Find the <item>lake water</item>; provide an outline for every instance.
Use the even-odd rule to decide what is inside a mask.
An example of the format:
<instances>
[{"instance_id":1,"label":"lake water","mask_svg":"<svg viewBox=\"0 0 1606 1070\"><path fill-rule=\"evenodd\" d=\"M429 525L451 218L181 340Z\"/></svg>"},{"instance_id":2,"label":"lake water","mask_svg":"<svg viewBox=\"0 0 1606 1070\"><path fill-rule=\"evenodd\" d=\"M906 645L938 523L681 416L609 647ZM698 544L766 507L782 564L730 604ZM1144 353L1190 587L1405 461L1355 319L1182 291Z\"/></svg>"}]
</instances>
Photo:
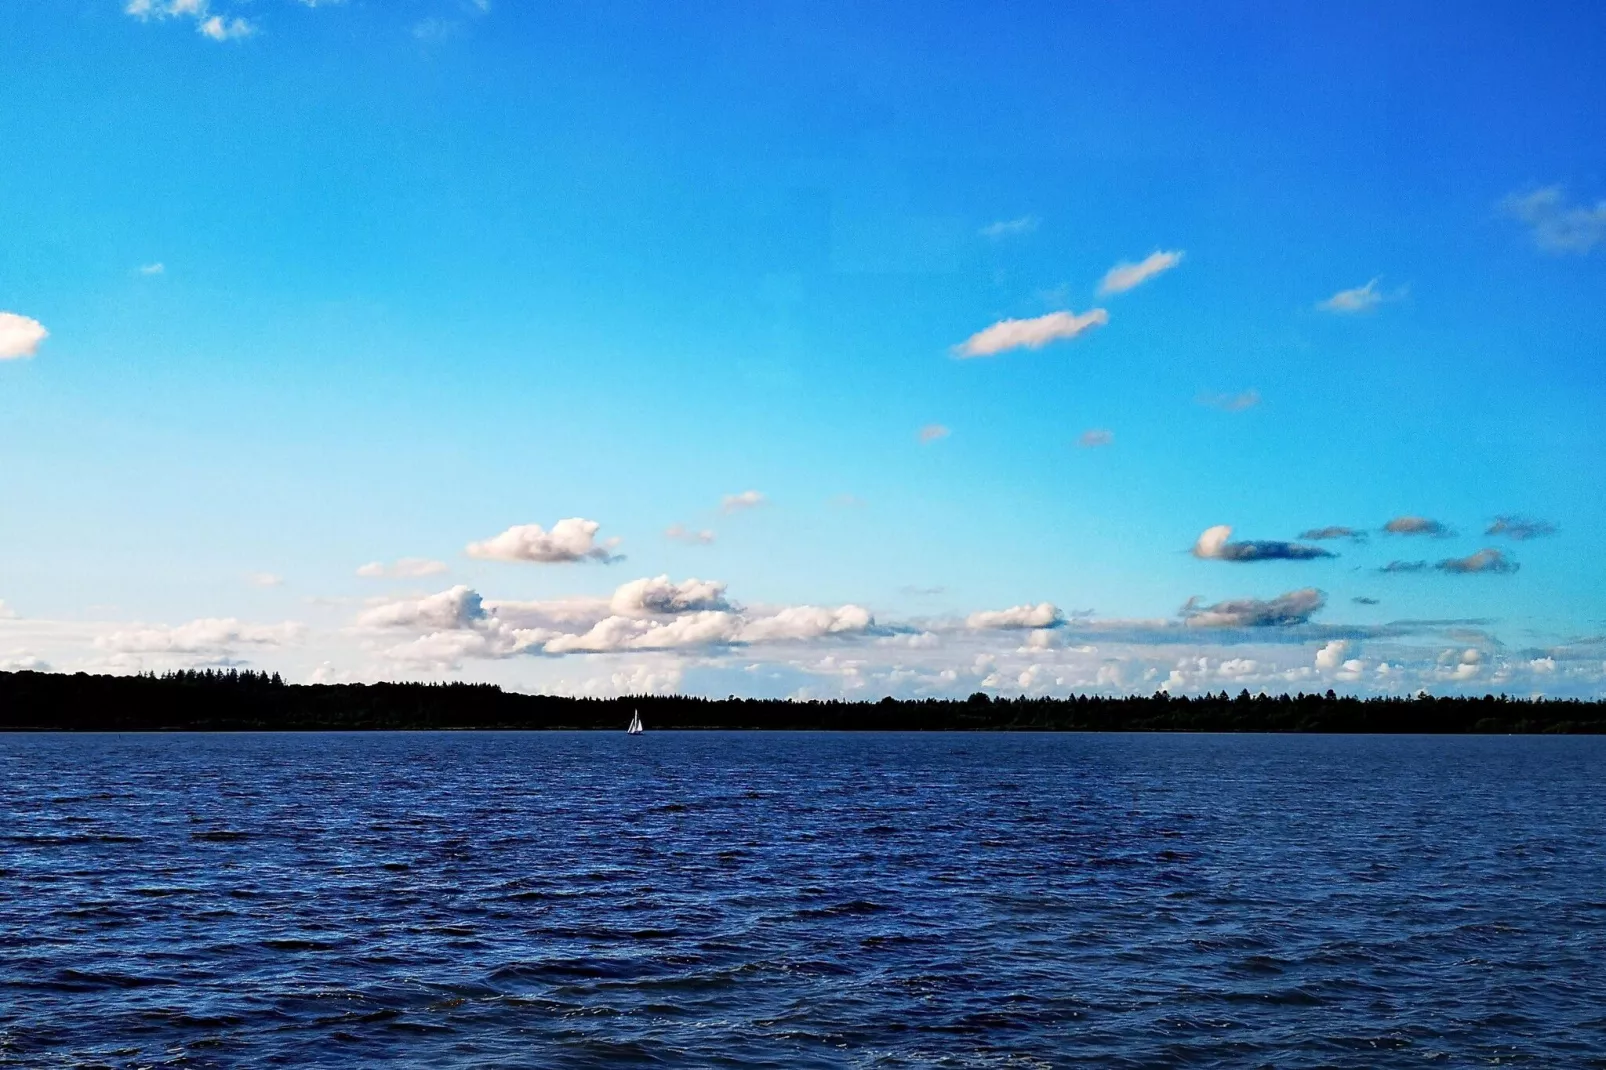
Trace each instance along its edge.
<instances>
[{"instance_id":1,"label":"lake water","mask_svg":"<svg viewBox=\"0 0 1606 1070\"><path fill-rule=\"evenodd\" d=\"M1606 1066L1606 738L650 733L635 739L621 733L0 736L0 1065L26 1067L658 1067L1413 1066Z\"/></svg>"}]
</instances>

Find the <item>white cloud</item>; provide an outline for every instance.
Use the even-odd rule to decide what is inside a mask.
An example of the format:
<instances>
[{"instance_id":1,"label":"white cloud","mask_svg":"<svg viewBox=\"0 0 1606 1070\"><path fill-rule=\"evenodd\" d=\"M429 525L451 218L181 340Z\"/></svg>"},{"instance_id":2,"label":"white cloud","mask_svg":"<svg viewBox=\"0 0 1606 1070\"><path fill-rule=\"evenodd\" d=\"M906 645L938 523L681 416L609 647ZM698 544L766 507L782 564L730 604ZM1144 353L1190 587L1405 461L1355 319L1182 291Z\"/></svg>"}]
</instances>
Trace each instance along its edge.
<instances>
[{"instance_id":1,"label":"white cloud","mask_svg":"<svg viewBox=\"0 0 1606 1070\"><path fill-rule=\"evenodd\" d=\"M716 581L704 581L694 578L675 584L667 575L640 579L622 585L616 590L610 602L613 614L631 617L658 614L674 614L710 610L728 611L732 608L725 596L725 583Z\"/></svg>"},{"instance_id":2,"label":"white cloud","mask_svg":"<svg viewBox=\"0 0 1606 1070\"><path fill-rule=\"evenodd\" d=\"M1105 309L1095 308L1083 314L1061 311L1030 319L1005 319L975 334L954 349L955 355L961 358L969 358L994 355L1017 348L1039 349L1055 341L1075 338L1087 331L1107 323L1109 318Z\"/></svg>"},{"instance_id":3,"label":"white cloud","mask_svg":"<svg viewBox=\"0 0 1606 1070\"><path fill-rule=\"evenodd\" d=\"M265 588L279 587L285 583L283 577L276 574L267 572L251 572L246 574L245 579L247 583L253 586Z\"/></svg>"},{"instance_id":4,"label":"white cloud","mask_svg":"<svg viewBox=\"0 0 1606 1070\"><path fill-rule=\"evenodd\" d=\"M1156 276L1177 266L1184 257L1183 251L1157 251L1137 263L1121 262L1107 272L1099 286L1099 294L1114 294L1128 291Z\"/></svg>"},{"instance_id":5,"label":"white cloud","mask_svg":"<svg viewBox=\"0 0 1606 1070\"><path fill-rule=\"evenodd\" d=\"M465 585L459 584L447 590L418 599L406 599L380 604L359 615L358 626L368 628L417 628L425 630L443 630L471 628L488 618L480 594Z\"/></svg>"},{"instance_id":6,"label":"white cloud","mask_svg":"<svg viewBox=\"0 0 1606 1070\"><path fill-rule=\"evenodd\" d=\"M221 41L246 38L255 32L255 27L248 20L237 17L230 18L214 15L201 20L198 25L199 32L212 40Z\"/></svg>"},{"instance_id":7,"label":"white cloud","mask_svg":"<svg viewBox=\"0 0 1606 1070\"><path fill-rule=\"evenodd\" d=\"M716 533L710 529L695 530L689 529L683 525L676 523L666 528L664 533L665 537L671 540L692 545L708 545L716 542Z\"/></svg>"},{"instance_id":8,"label":"white cloud","mask_svg":"<svg viewBox=\"0 0 1606 1070\"><path fill-rule=\"evenodd\" d=\"M1585 254L1606 240L1606 198L1592 205L1571 203L1560 186L1550 186L1519 195L1512 195L1503 202L1503 209L1510 215L1529 225L1536 245L1549 252Z\"/></svg>"},{"instance_id":9,"label":"white cloud","mask_svg":"<svg viewBox=\"0 0 1606 1070\"><path fill-rule=\"evenodd\" d=\"M1021 235L1035 231L1040 224L1040 219L1034 215L1026 215L1014 219L995 222L981 228L978 234L991 239L997 239Z\"/></svg>"},{"instance_id":10,"label":"white cloud","mask_svg":"<svg viewBox=\"0 0 1606 1070\"><path fill-rule=\"evenodd\" d=\"M1350 650L1350 644L1343 640L1331 640L1318 650L1315 656L1315 666L1318 670L1329 671L1335 671L1345 662L1345 654Z\"/></svg>"},{"instance_id":11,"label":"white cloud","mask_svg":"<svg viewBox=\"0 0 1606 1070\"><path fill-rule=\"evenodd\" d=\"M10 620L17 619L18 615L4 600L0 600L0 620Z\"/></svg>"},{"instance_id":12,"label":"white cloud","mask_svg":"<svg viewBox=\"0 0 1606 1070\"><path fill-rule=\"evenodd\" d=\"M758 491L750 489L739 493L726 495L722 498L721 505L722 511L728 514L760 507L769 503L765 495Z\"/></svg>"},{"instance_id":13,"label":"white cloud","mask_svg":"<svg viewBox=\"0 0 1606 1070\"><path fill-rule=\"evenodd\" d=\"M139 266L136 270L138 274L145 276L151 276L160 275L165 273L165 265L161 262L155 262Z\"/></svg>"},{"instance_id":14,"label":"white cloud","mask_svg":"<svg viewBox=\"0 0 1606 1070\"><path fill-rule=\"evenodd\" d=\"M50 333L37 320L12 312L0 312L0 360L27 358L36 355L38 346Z\"/></svg>"},{"instance_id":15,"label":"white cloud","mask_svg":"<svg viewBox=\"0 0 1606 1070\"><path fill-rule=\"evenodd\" d=\"M207 38L217 41L242 39L253 34L256 28L248 19L212 14L208 0L130 0L123 9L126 14L142 21L153 19L188 18L194 21L198 32ZM143 273L154 274L142 268Z\"/></svg>"},{"instance_id":16,"label":"white cloud","mask_svg":"<svg viewBox=\"0 0 1606 1070\"><path fill-rule=\"evenodd\" d=\"M1085 448L1097 448L1112 444L1115 438L1113 431L1105 429L1092 429L1082 433L1078 440L1078 446Z\"/></svg>"},{"instance_id":17,"label":"white cloud","mask_svg":"<svg viewBox=\"0 0 1606 1070\"><path fill-rule=\"evenodd\" d=\"M1383 293L1378 287L1382 277L1375 277L1362 286L1340 291L1316 305L1319 310L1340 314L1355 314L1371 311L1384 302L1398 300L1407 294L1405 286L1391 293Z\"/></svg>"},{"instance_id":18,"label":"white cloud","mask_svg":"<svg viewBox=\"0 0 1606 1070\"><path fill-rule=\"evenodd\" d=\"M876 626L870 611L859 606L850 604L834 608L810 606L790 606L770 615L748 620L740 634L740 639L748 643L814 639L830 635L864 634Z\"/></svg>"},{"instance_id":19,"label":"white cloud","mask_svg":"<svg viewBox=\"0 0 1606 1070\"><path fill-rule=\"evenodd\" d=\"M446 573L450 568L443 562L427 558L403 557L388 565L379 561L370 562L359 567L356 571L357 576L367 578L416 578Z\"/></svg>"},{"instance_id":20,"label":"white cloud","mask_svg":"<svg viewBox=\"0 0 1606 1070\"><path fill-rule=\"evenodd\" d=\"M26 648L17 648L6 658L0 658L0 671L9 672L20 672L24 671L43 672L50 671L51 665L45 660L31 653Z\"/></svg>"},{"instance_id":21,"label":"white cloud","mask_svg":"<svg viewBox=\"0 0 1606 1070\"><path fill-rule=\"evenodd\" d=\"M917 438L920 443L927 444L949 437L951 432L947 426L935 423L923 426L917 433Z\"/></svg>"},{"instance_id":22,"label":"white cloud","mask_svg":"<svg viewBox=\"0 0 1606 1070\"><path fill-rule=\"evenodd\" d=\"M547 640L544 649L547 654L586 653L601 653L625 650L668 649L729 644L735 640L740 630L741 622L736 614L720 611L701 611L678 616L668 621L620 616L610 616L598 622L586 633L560 635Z\"/></svg>"},{"instance_id":23,"label":"white cloud","mask_svg":"<svg viewBox=\"0 0 1606 1070\"><path fill-rule=\"evenodd\" d=\"M468 544L465 551L470 557L487 560L544 563L567 563L591 560L608 563L619 559L609 552L617 543L618 539L611 539L600 545L595 543L595 535L601 526L598 522L581 518L568 518L558 521L549 532L538 524L516 525L489 539Z\"/></svg>"},{"instance_id":24,"label":"white cloud","mask_svg":"<svg viewBox=\"0 0 1606 1070\"><path fill-rule=\"evenodd\" d=\"M1063 613L1050 602L1043 602L1035 605L1025 604L998 611L981 611L973 613L966 620L967 627L973 630L1045 628L1056 627L1064 623Z\"/></svg>"},{"instance_id":25,"label":"white cloud","mask_svg":"<svg viewBox=\"0 0 1606 1070\"><path fill-rule=\"evenodd\" d=\"M250 625L233 618L205 618L174 627L147 626L115 631L96 639L97 647L121 653L182 654L227 654L241 646L283 646L300 640L306 632L304 626L295 622L286 622L276 625Z\"/></svg>"}]
</instances>

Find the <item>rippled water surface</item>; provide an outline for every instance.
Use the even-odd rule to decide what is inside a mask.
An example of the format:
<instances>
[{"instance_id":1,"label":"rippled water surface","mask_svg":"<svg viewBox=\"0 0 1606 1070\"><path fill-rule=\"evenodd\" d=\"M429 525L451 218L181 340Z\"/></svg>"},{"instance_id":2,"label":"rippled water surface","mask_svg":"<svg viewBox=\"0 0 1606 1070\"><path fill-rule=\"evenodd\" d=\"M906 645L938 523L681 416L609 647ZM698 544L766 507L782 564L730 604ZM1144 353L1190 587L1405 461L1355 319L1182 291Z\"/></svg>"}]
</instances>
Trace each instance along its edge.
<instances>
[{"instance_id":1,"label":"rippled water surface","mask_svg":"<svg viewBox=\"0 0 1606 1070\"><path fill-rule=\"evenodd\" d=\"M624 733L76 736L0 736L0 1065L141 1067L974 1066L1606 1066L1606 739L1028 735Z\"/></svg>"}]
</instances>

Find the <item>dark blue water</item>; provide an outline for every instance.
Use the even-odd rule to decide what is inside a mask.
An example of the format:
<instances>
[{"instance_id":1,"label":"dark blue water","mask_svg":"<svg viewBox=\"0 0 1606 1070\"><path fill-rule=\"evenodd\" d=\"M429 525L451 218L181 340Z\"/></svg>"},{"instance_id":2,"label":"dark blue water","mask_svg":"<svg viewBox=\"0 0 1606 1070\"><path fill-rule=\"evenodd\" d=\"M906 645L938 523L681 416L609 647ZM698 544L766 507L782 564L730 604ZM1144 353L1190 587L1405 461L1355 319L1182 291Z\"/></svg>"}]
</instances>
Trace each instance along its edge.
<instances>
[{"instance_id":1,"label":"dark blue water","mask_svg":"<svg viewBox=\"0 0 1606 1070\"><path fill-rule=\"evenodd\" d=\"M1078 1066L1606 1066L1606 739L1197 736L554 733L548 734L0 736L0 1065L38 1067Z\"/></svg>"}]
</instances>

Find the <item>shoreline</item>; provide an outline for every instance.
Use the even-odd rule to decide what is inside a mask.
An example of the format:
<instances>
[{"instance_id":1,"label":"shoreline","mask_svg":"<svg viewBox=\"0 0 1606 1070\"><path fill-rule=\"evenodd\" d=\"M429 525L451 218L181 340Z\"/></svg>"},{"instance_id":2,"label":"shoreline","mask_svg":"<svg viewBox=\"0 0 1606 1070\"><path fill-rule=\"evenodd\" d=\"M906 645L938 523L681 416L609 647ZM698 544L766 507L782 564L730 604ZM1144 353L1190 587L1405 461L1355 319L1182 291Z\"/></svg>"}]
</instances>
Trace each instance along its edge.
<instances>
[{"instance_id":1,"label":"shoreline","mask_svg":"<svg viewBox=\"0 0 1606 1070\"><path fill-rule=\"evenodd\" d=\"M291 684L263 673L190 670L160 677L0 672L0 732L622 731L638 709L648 731L1147 732L1382 735L1606 734L1606 700L1516 699L1501 695L1439 697L1428 695L1357 698L1333 693L1172 695L997 698L980 692L964 699L794 700L641 695L602 699L513 693L493 685L457 683Z\"/></svg>"}]
</instances>

